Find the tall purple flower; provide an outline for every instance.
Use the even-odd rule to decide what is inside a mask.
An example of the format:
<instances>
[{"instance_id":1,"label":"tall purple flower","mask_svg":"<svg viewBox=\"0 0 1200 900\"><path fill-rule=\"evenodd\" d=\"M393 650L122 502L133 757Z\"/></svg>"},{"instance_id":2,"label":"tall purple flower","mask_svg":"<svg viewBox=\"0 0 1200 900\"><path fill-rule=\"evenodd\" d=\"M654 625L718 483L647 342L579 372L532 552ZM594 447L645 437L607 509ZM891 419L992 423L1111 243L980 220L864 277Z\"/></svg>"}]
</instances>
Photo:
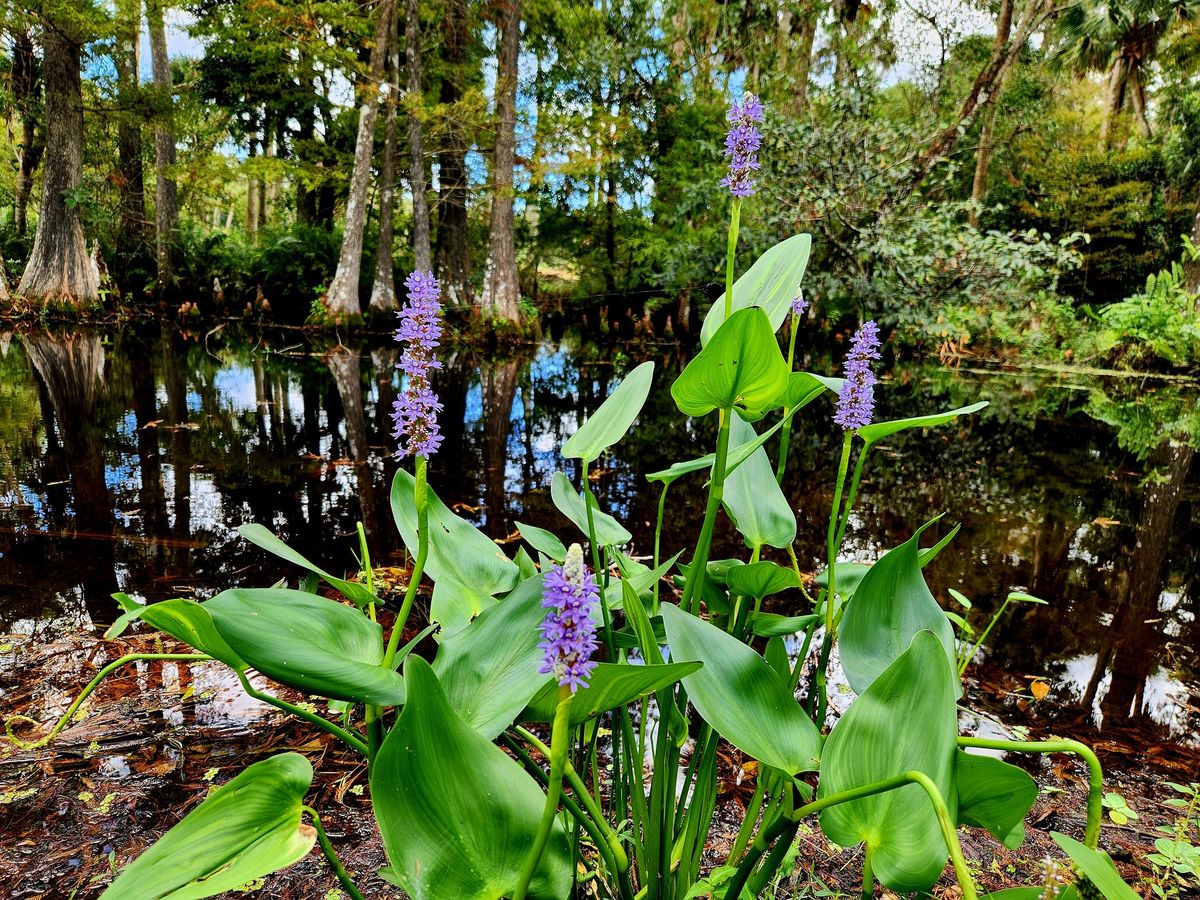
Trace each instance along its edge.
<instances>
[{"instance_id":1,"label":"tall purple flower","mask_svg":"<svg viewBox=\"0 0 1200 900\"><path fill-rule=\"evenodd\" d=\"M582 549L579 544L571 544L563 566L553 565L544 577L543 606L549 610L541 627L543 640L538 646L545 652L544 661L538 672L545 674L554 673L560 686L571 688L573 694L580 686L587 687L587 679L597 663L590 659L598 646L592 615L598 600L599 592L593 576L584 564Z\"/></svg>"},{"instance_id":2,"label":"tall purple flower","mask_svg":"<svg viewBox=\"0 0 1200 900\"><path fill-rule=\"evenodd\" d=\"M398 442L401 456L408 455L430 457L436 452L442 440L437 419L442 406L437 396L430 387L429 372L442 366L435 355L442 333L440 297L440 288L435 277L430 273L412 272L405 280L409 300L399 312L400 325L394 337L405 346L397 367L405 374L404 390L395 401L393 415L394 423L393 436Z\"/></svg>"},{"instance_id":3,"label":"tall purple flower","mask_svg":"<svg viewBox=\"0 0 1200 900\"><path fill-rule=\"evenodd\" d=\"M871 369L870 361L880 359L879 347L880 343L878 327L874 321L866 321L854 335L844 365L845 380L838 399L834 421L847 431L856 430L870 424L874 409L874 390L877 380Z\"/></svg>"},{"instance_id":4,"label":"tall purple flower","mask_svg":"<svg viewBox=\"0 0 1200 900\"><path fill-rule=\"evenodd\" d=\"M800 316L809 308L810 304L808 300L804 297L802 290L798 287L795 295L790 304L791 313L796 316Z\"/></svg>"},{"instance_id":5,"label":"tall purple flower","mask_svg":"<svg viewBox=\"0 0 1200 900\"><path fill-rule=\"evenodd\" d=\"M760 100L748 91L740 104L734 103L726 114L730 127L727 134L724 153L729 167L729 173L721 182L721 186L728 188L733 197L742 198L752 195L756 184L751 175L760 169L757 153L762 141L757 126L763 118L763 107Z\"/></svg>"}]
</instances>

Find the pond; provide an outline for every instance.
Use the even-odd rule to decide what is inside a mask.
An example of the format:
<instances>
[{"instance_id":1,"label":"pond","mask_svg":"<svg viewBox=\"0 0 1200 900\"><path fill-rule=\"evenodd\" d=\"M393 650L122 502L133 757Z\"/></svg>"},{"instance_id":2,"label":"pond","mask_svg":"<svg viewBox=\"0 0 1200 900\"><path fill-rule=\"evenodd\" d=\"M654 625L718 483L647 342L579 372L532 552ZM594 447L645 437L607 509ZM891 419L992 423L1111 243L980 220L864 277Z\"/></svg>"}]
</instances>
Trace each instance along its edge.
<instances>
[{"instance_id":1,"label":"pond","mask_svg":"<svg viewBox=\"0 0 1200 900\"><path fill-rule=\"evenodd\" d=\"M111 623L118 589L154 600L180 596L202 598L233 585L263 586L296 574L236 536L237 525L260 521L305 555L333 569L355 569L356 522L363 521L376 565L402 564L404 557L389 510L389 485L396 468L387 419L397 386L393 343L315 348L300 332L245 336L188 334L165 328L111 333L0 335L0 632L23 637ZM1047 606L1012 606L986 640L979 692L1007 718L1106 732L1132 728L1157 740L1193 742L1200 720L1200 680L1197 675L1200 511L1192 446L1165 438L1170 428L1195 419L1195 384L1022 370L1017 372L897 366L882 380L879 416L897 418L988 399L985 411L941 429L899 435L874 453L848 536L846 556L870 562L936 514L962 530L925 572L936 597L947 604L950 587L972 599L971 622L982 627L1011 589L1047 599ZM710 450L714 436L709 423L683 423L666 389L691 352L675 343L595 346L568 335L504 359L453 348L438 379L445 443L431 465L430 483L445 502L515 553L518 521L580 539L550 501L550 476L562 467L577 481L579 470L557 454L562 443L637 362L657 361L656 387L636 429L589 473L602 506L630 528L637 554L650 554L658 494L643 475ZM824 531L839 443L826 401L815 403L793 435L786 488L800 521L796 550L802 570L814 574L822 565ZM663 555L690 549L704 508L700 477L674 486ZM713 556L741 554L740 540L726 522ZM809 371L835 374L833 360L814 354L801 360ZM1044 699L1032 697L1035 678L1050 688ZM12 680L0 670L0 691Z\"/></svg>"}]
</instances>

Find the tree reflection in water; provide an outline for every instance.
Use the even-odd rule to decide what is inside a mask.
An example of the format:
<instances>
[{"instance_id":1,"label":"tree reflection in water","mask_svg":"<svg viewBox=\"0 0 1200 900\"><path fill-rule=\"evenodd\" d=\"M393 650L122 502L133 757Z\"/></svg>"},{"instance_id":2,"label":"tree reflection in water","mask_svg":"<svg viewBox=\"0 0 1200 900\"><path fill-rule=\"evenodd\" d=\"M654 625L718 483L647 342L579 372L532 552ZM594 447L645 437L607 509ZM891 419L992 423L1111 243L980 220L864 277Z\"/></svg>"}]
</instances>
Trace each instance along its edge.
<instances>
[{"instance_id":1,"label":"tree reflection in water","mask_svg":"<svg viewBox=\"0 0 1200 900\"><path fill-rule=\"evenodd\" d=\"M208 595L230 585L263 585L297 574L236 537L236 525L262 521L301 552L336 569L355 571L355 525L365 522L377 563L399 562L403 551L391 522L388 491L396 467L389 421L398 381L395 345L306 348L293 337L200 342L166 329L145 334L17 336L0 364L0 627L17 628L64 611L105 624L115 613L107 594L118 588L156 598ZM880 389L881 415L896 418L988 398L985 412L946 429L898 436L874 457L846 543L851 556L872 561L937 511L963 531L926 571L936 596L953 587L972 597L981 620L1015 587L1046 597L1051 605L1010 610L989 641L983 669L1017 680L1045 676L1056 688L1033 714L1111 727L1148 722L1176 736L1195 732L1198 576L1194 436L1200 432L1192 386L918 369L896 370ZM636 553L649 549L657 497L642 476L711 447L709 423L680 423L666 387L690 352L675 345L605 349L568 338L510 359L481 358L461 346L449 352L434 385L443 401L443 448L431 463L431 483L443 500L497 539L510 537L517 519L576 538L549 498L550 476L565 465L557 449L637 361L655 358L660 379L632 433L593 467L598 500L634 532ZM797 555L809 572L821 564L823 526L810 511L826 508L838 439L819 401L793 432L788 493L800 521ZM699 494L683 481L676 487L663 547L667 555L685 547L700 517ZM741 540L723 525L715 553L741 554ZM830 372L831 362L813 356L810 369Z\"/></svg>"}]
</instances>

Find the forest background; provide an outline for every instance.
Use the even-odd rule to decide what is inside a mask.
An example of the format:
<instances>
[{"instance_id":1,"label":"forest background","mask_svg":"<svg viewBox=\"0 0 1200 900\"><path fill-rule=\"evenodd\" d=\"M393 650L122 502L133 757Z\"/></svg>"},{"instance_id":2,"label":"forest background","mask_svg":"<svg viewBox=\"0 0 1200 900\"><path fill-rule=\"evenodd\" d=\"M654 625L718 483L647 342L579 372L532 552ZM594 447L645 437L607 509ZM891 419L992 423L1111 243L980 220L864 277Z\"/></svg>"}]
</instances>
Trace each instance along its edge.
<instances>
[{"instance_id":1,"label":"forest background","mask_svg":"<svg viewBox=\"0 0 1200 900\"><path fill-rule=\"evenodd\" d=\"M722 288L729 199L721 185L726 109L750 90L767 108L757 193L743 204L739 271L768 247L799 231L815 237L805 288L814 324L832 326L874 317L902 343L952 359L981 354L1157 368L1190 367L1200 351L1200 208L1200 35L1197 0L908 0L804 2L469 0L110 0L43 0L0 3L0 258L0 307L12 317L81 307L101 315L142 306L184 316L228 316L319 324L352 322L395 309L398 280L411 268L435 271L460 322L519 333L547 314L622 334L688 332Z\"/></svg>"}]
</instances>

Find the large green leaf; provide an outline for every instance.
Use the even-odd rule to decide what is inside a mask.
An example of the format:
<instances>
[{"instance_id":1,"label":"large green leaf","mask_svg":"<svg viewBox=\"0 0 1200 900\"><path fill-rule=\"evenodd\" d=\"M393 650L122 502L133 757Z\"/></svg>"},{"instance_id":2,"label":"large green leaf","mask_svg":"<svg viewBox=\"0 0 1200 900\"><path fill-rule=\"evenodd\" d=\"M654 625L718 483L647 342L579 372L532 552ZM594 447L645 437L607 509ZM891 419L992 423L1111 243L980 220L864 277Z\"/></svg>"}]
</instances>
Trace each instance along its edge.
<instances>
[{"instance_id":1,"label":"large green leaf","mask_svg":"<svg viewBox=\"0 0 1200 900\"><path fill-rule=\"evenodd\" d=\"M430 546L425 572L434 582L447 581L453 584L453 593L442 592L441 616L456 616L460 619L475 615L494 602L494 596L511 590L519 580L519 569L494 542L467 521L454 514L430 488L428 495ZM394 478L390 499L393 516L406 546L413 555L417 552L417 514L414 501L415 477L401 468Z\"/></svg>"},{"instance_id":2,"label":"large green leaf","mask_svg":"<svg viewBox=\"0 0 1200 900\"><path fill-rule=\"evenodd\" d=\"M335 601L300 591L281 588L261 589L231 589L203 603L217 630L238 656L260 672L281 683L322 697L382 705L398 705L404 703L405 692L402 678L395 672L382 667L384 652L381 627L353 609Z\"/></svg>"},{"instance_id":3,"label":"large green leaf","mask_svg":"<svg viewBox=\"0 0 1200 900\"><path fill-rule=\"evenodd\" d=\"M921 527L908 541L888 552L865 573L847 606L839 636L842 663L851 687L858 693L863 693L877 676L907 649L915 634L927 629L938 636L948 661L953 665L955 650L953 628L929 590L922 575L919 556L919 538L932 522Z\"/></svg>"},{"instance_id":4,"label":"large green leaf","mask_svg":"<svg viewBox=\"0 0 1200 900\"><path fill-rule=\"evenodd\" d=\"M830 733L823 751L819 788L820 796L828 796L888 779L914 769L931 778L954 813L954 771L957 721L955 703L957 681L937 636L924 630L915 635L910 646L855 700ZM949 857L931 801L920 785L908 784L898 789L829 807L821 813L821 828L834 843L847 847L865 842L869 845L875 873L882 885L903 892L928 890L936 881Z\"/></svg>"},{"instance_id":5,"label":"large green leaf","mask_svg":"<svg viewBox=\"0 0 1200 900\"><path fill-rule=\"evenodd\" d=\"M734 283L732 305L734 312L753 306L762 307L768 315L773 333L781 326L799 289L810 256L812 240L810 234L798 234L786 239L770 248ZM701 342L706 345L725 321L724 306L724 292L707 314L701 330Z\"/></svg>"},{"instance_id":6,"label":"large green leaf","mask_svg":"<svg viewBox=\"0 0 1200 900\"><path fill-rule=\"evenodd\" d=\"M788 617L777 614L750 612L748 619L748 624L752 633L757 636L768 637L783 637L790 636L807 629L814 624L820 621L821 617L815 614Z\"/></svg>"},{"instance_id":7,"label":"large green leaf","mask_svg":"<svg viewBox=\"0 0 1200 900\"><path fill-rule=\"evenodd\" d=\"M796 517L782 491L765 450L760 447L735 471L726 478L724 486L723 505L749 548L767 546L786 549L796 537ZM742 445L754 440L756 434L753 427L735 416L731 422L731 444Z\"/></svg>"},{"instance_id":8,"label":"large green leaf","mask_svg":"<svg viewBox=\"0 0 1200 900\"><path fill-rule=\"evenodd\" d=\"M576 491L565 474L557 471L551 479L551 497L556 508L576 525L584 535L588 535L588 516L584 496ZM602 546L614 546L626 544L632 539L631 534L611 516L603 512L593 502L592 509L592 517L597 542Z\"/></svg>"},{"instance_id":9,"label":"large green leaf","mask_svg":"<svg viewBox=\"0 0 1200 900\"><path fill-rule=\"evenodd\" d=\"M245 669L247 665L234 651L217 630L208 611L201 604L191 600L175 599L144 605L138 604L126 594L113 594L126 612L105 635L108 639L115 638L129 621L140 620L237 670Z\"/></svg>"},{"instance_id":10,"label":"large green leaf","mask_svg":"<svg viewBox=\"0 0 1200 900\"><path fill-rule=\"evenodd\" d=\"M761 762L791 774L815 769L820 746L820 735L810 718L804 714L787 685L753 649L715 626L665 602L660 608L673 661L697 660L704 664L703 668L683 679L690 700L707 723L732 744Z\"/></svg>"},{"instance_id":11,"label":"large green leaf","mask_svg":"<svg viewBox=\"0 0 1200 900\"><path fill-rule=\"evenodd\" d=\"M799 587L801 583L794 571L769 561L759 561L744 566L734 567L728 571L727 584L731 594L751 597L759 599Z\"/></svg>"},{"instance_id":12,"label":"large green leaf","mask_svg":"<svg viewBox=\"0 0 1200 900\"><path fill-rule=\"evenodd\" d=\"M623 707L637 699L669 686L701 668L701 662L686 662L655 665L643 665L599 663L588 678L588 686L577 691L571 702L570 719L572 724L579 724L613 709ZM521 715L521 721L552 722L557 705L559 689L557 683L551 682L538 693Z\"/></svg>"},{"instance_id":13,"label":"large green leaf","mask_svg":"<svg viewBox=\"0 0 1200 900\"><path fill-rule=\"evenodd\" d=\"M586 463L593 461L610 446L618 442L624 436L643 407L651 386L654 370L654 362L645 362L626 375L614 391L562 446L561 453L564 458L580 458Z\"/></svg>"},{"instance_id":14,"label":"large green leaf","mask_svg":"<svg viewBox=\"0 0 1200 900\"><path fill-rule=\"evenodd\" d=\"M858 435L869 445L901 431L912 428L932 427L946 423L961 415L974 413L989 405L985 400L970 405L941 413L896 420L872 423L858 430Z\"/></svg>"},{"instance_id":15,"label":"large green leaf","mask_svg":"<svg viewBox=\"0 0 1200 900\"><path fill-rule=\"evenodd\" d=\"M1024 840L1024 820L1038 796L1037 783L1028 773L995 757L969 753L959 750L956 759L955 781L958 798L958 823L984 828L1011 849L1016 849Z\"/></svg>"},{"instance_id":16,"label":"large green leaf","mask_svg":"<svg viewBox=\"0 0 1200 900\"><path fill-rule=\"evenodd\" d=\"M518 522L514 522L524 540L540 553L559 564L566 559L566 547L558 537L550 531L534 526Z\"/></svg>"},{"instance_id":17,"label":"large green leaf","mask_svg":"<svg viewBox=\"0 0 1200 900\"><path fill-rule=\"evenodd\" d=\"M523 582L503 600L486 610L469 625L444 641L433 665L449 705L466 723L490 740L506 728L544 685L550 683L551 676L537 672L544 655L539 648L540 636L539 627L547 615L542 603L543 578L540 574Z\"/></svg>"},{"instance_id":18,"label":"large green leaf","mask_svg":"<svg viewBox=\"0 0 1200 900\"><path fill-rule=\"evenodd\" d=\"M802 408L828 391L835 395L839 394L844 383L844 379L816 375L804 372L791 372L787 386L779 401L782 405L790 410Z\"/></svg>"},{"instance_id":19,"label":"large green leaf","mask_svg":"<svg viewBox=\"0 0 1200 900\"><path fill-rule=\"evenodd\" d=\"M261 524L251 523L239 527L238 532L242 537L273 554L320 577L361 608L379 600L362 584L341 579L327 572L290 547L278 537Z\"/></svg>"},{"instance_id":20,"label":"large green leaf","mask_svg":"<svg viewBox=\"0 0 1200 900\"><path fill-rule=\"evenodd\" d=\"M253 764L227 783L219 787L119 875L102 895L103 900L195 900L233 891L254 880L291 865L308 855L315 842L315 830L301 822L303 799L311 784L313 770L307 758L289 751Z\"/></svg>"},{"instance_id":21,"label":"large green leaf","mask_svg":"<svg viewBox=\"0 0 1200 900\"><path fill-rule=\"evenodd\" d=\"M787 385L789 370L780 350L771 325L762 309L753 307L737 311L717 332L700 353L695 356L672 385L671 392L679 409L687 416L703 416L715 409L740 409L752 414L773 407Z\"/></svg>"},{"instance_id":22,"label":"large green leaf","mask_svg":"<svg viewBox=\"0 0 1200 900\"><path fill-rule=\"evenodd\" d=\"M370 770L371 796L393 876L413 900L497 900L512 894L537 831L546 799L540 788L519 764L466 723L452 709L431 667L419 657L410 656L404 668L410 696L397 722L385 740ZM561 900L569 894L571 883L571 854L562 824L557 820L527 896L544 900Z\"/></svg>"}]
</instances>

